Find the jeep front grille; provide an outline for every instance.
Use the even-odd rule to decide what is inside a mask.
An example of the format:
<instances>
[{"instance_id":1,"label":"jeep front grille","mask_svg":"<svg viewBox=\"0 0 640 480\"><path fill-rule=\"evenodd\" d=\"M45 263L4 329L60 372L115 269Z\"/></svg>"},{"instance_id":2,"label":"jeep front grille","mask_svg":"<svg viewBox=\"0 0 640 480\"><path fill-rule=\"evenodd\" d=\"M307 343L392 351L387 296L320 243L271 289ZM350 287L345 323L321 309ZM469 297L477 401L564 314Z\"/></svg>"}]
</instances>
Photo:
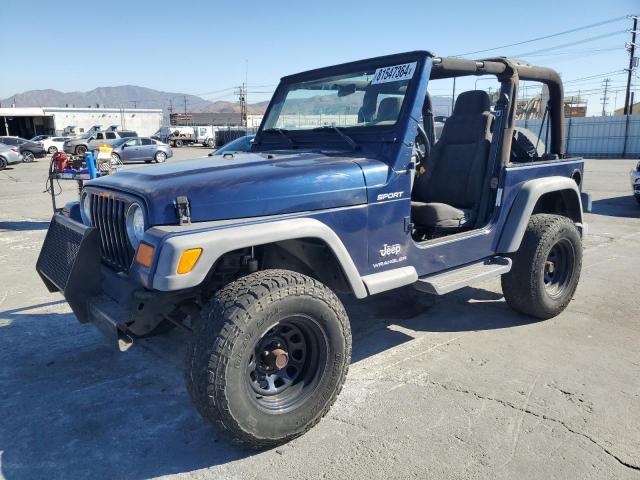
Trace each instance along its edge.
<instances>
[{"instance_id":1,"label":"jeep front grille","mask_svg":"<svg viewBox=\"0 0 640 480\"><path fill-rule=\"evenodd\" d=\"M105 195L90 193L91 220L92 226L99 231L102 260L109 266L118 271L127 271L132 263L134 251L128 239L126 231L126 213L130 203L122 199L115 198L111 195Z\"/></svg>"}]
</instances>

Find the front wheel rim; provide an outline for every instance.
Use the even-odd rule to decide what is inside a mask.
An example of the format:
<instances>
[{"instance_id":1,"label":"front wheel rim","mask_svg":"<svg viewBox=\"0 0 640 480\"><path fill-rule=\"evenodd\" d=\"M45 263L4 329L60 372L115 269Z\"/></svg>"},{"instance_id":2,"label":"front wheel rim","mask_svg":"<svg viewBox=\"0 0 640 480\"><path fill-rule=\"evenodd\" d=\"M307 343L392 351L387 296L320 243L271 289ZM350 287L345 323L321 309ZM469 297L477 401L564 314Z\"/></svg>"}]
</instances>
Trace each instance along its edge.
<instances>
[{"instance_id":1,"label":"front wheel rim","mask_svg":"<svg viewBox=\"0 0 640 480\"><path fill-rule=\"evenodd\" d=\"M162 153L158 153L157 155L156 153L156 162L161 163L165 161L166 157L166 155Z\"/></svg>"},{"instance_id":2,"label":"front wheel rim","mask_svg":"<svg viewBox=\"0 0 640 480\"><path fill-rule=\"evenodd\" d=\"M550 297L555 298L561 297L565 293L571 282L575 268L576 258L575 248L569 239L565 238L561 238L551 247L544 265L543 272L543 278L545 290Z\"/></svg>"},{"instance_id":3,"label":"front wheel rim","mask_svg":"<svg viewBox=\"0 0 640 480\"><path fill-rule=\"evenodd\" d=\"M32 153L31 152L27 152L23 154L23 161L29 163L33 161L34 157Z\"/></svg>"},{"instance_id":4,"label":"front wheel rim","mask_svg":"<svg viewBox=\"0 0 640 480\"><path fill-rule=\"evenodd\" d=\"M269 329L259 338L250 352L246 368L247 391L258 408L271 413L285 413L297 408L311 397L327 368L328 350L328 340L325 332L315 320L308 316L300 314L285 318Z\"/></svg>"}]
</instances>

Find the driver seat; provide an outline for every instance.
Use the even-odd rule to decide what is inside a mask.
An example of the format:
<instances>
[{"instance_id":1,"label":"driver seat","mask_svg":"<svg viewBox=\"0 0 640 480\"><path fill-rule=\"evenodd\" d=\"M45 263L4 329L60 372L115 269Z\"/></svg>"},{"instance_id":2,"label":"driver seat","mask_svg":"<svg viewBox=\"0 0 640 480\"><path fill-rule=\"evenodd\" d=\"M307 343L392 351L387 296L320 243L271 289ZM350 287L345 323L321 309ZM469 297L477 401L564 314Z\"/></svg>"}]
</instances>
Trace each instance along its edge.
<instances>
[{"instance_id":1,"label":"driver seat","mask_svg":"<svg viewBox=\"0 0 640 480\"><path fill-rule=\"evenodd\" d=\"M439 139L432 148L423 173L416 178L412 192L411 213L412 221L419 232L450 234L470 228L474 225L481 199L492 135L493 116L490 111L490 99L486 91L474 90L461 93L456 100L453 114L447 119Z\"/></svg>"}]
</instances>

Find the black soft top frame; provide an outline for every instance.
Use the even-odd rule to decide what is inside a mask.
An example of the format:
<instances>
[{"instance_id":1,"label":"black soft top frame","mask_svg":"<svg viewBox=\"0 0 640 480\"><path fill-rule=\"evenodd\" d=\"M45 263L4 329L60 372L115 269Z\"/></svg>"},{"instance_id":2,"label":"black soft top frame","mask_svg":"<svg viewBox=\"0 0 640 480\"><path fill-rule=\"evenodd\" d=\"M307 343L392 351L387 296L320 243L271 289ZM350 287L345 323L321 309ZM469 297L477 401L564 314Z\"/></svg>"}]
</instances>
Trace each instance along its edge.
<instances>
[{"instance_id":1,"label":"black soft top frame","mask_svg":"<svg viewBox=\"0 0 640 480\"><path fill-rule=\"evenodd\" d=\"M510 98L514 100L517 93L519 80L537 81L547 85L549 92L549 109L551 133L550 151L557 154L562 158L565 152L563 135L564 121L563 96L563 86L560 77L556 71L549 68L532 66L523 61L501 57L477 60L473 60L447 57L434 57L430 80L467 76L495 75L503 85L503 92L506 84L511 93ZM516 102L512 101L512 114L515 109ZM510 117L510 125L513 120L513 113Z\"/></svg>"}]
</instances>

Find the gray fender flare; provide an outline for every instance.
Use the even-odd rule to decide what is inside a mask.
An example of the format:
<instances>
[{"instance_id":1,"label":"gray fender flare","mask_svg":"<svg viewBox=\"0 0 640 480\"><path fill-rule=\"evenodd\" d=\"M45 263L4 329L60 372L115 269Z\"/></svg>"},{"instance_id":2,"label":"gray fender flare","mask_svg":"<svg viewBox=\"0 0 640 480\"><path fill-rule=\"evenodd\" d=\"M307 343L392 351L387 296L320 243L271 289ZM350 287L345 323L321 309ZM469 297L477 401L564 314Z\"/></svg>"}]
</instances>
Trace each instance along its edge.
<instances>
[{"instance_id":1,"label":"gray fender flare","mask_svg":"<svg viewBox=\"0 0 640 480\"><path fill-rule=\"evenodd\" d=\"M203 281L216 261L224 254L237 249L286 240L302 238L317 238L322 240L333 250L356 297L363 298L367 296L367 291L358 271L344 244L332 229L318 220L309 218L295 218L262 223L254 223L246 225L233 225L228 227L171 236L164 241L161 247L157 266L153 280L153 288L162 291L173 291L197 286ZM202 254L192 271L186 274L177 274L178 261L183 251L192 248L202 248Z\"/></svg>"},{"instance_id":2,"label":"gray fender flare","mask_svg":"<svg viewBox=\"0 0 640 480\"><path fill-rule=\"evenodd\" d=\"M522 186L520 191L513 202L499 240L497 247L497 253L511 253L518 250L530 218L537 202L543 194L557 191L570 190L575 192L576 198L579 205L580 219L577 226L584 232L583 212L581 198L581 194L577 184L573 179L566 177L555 176L526 181Z\"/></svg>"}]
</instances>

